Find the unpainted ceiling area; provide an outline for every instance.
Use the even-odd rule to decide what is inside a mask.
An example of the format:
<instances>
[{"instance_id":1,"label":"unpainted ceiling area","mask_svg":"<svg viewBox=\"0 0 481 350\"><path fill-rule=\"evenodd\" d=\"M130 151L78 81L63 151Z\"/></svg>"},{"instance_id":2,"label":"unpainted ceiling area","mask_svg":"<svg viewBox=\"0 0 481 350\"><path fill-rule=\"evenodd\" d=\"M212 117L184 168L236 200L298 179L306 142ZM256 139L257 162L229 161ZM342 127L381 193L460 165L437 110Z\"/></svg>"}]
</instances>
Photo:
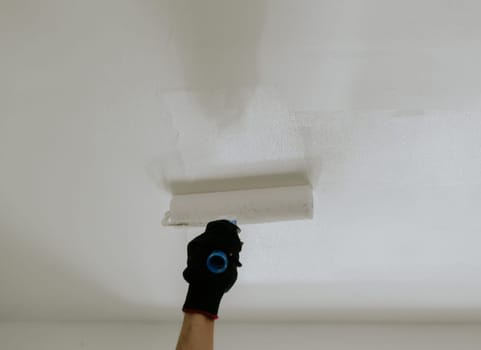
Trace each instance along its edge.
<instances>
[{"instance_id":1,"label":"unpainted ceiling area","mask_svg":"<svg viewBox=\"0 0 481 350\"><path fill-rule=\"evenodd\" d=\"M242 267L236 287L225 296L220 317L232 320L481 320L481 218L481 76L480 5L478 1L283 0L207 1L128 0L64 1L2 0L0 8L0 320L178 320L187 287L182 278L186 243L199 230L161 227L161 220L172 193L216 189L227 183L241 187L308 181L314 190L314 220L243 226Z\"/></svg>"}]
</instances>

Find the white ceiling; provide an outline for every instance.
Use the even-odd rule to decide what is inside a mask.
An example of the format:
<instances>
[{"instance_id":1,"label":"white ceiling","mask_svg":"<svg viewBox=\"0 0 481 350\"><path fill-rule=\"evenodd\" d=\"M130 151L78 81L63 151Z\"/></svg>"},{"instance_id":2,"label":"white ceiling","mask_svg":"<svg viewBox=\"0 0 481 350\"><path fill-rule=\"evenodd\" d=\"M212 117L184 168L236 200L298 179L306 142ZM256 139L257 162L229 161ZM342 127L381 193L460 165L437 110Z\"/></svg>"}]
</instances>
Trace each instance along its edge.
<instances>
[{"instance_id":1,"label":"white ceiling","mask_svg":"<svg viewBox=\"0 0 481 350\"><path fill-rule=\"evenodd\" d=\"M412 1L350 0L164 1L158 0L32 1L2 0L0 10L0 319L151 320L178 319L186 288L181 276L185 261L185 243L197 231L160 226L172 191L226 177L232 183L265 181L267 175L308 177L315 191L315 220L243 227L245 246L238 285L224 299L221 317L228 319L302 319L481 320L481 113L481 29L479 1Z\"/></svg>"}]
</instances>

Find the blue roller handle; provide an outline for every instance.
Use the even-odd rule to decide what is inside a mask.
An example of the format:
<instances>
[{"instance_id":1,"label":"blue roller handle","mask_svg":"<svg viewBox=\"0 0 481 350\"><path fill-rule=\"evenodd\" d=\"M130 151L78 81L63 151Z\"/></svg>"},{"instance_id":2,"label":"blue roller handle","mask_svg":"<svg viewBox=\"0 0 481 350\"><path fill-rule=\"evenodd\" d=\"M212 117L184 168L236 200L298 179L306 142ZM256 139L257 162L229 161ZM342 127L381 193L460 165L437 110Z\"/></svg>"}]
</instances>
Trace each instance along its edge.
<instances>
[{"instance_id":1,"label":"blue roller handle","mask_svg":"<svg viewBox=\"0 0 481 350\"><path fill-rule=\"evenodd\" d=\"M227 256L223 251L219 250L214 250L208 257L206 263L207 267L212 273L216 274L220 274L226 271L226 270L228 266L228 260ZM237 220L235 219L229 219L229 221L235 225L237 225Z\"/></svg>"},{"instance_id":2,"label":"blue roller handle","mask_svg":"<svg viewBox=\"0 0 481 350\"><path fill-rule=\"evenodd\" d=\"M215 274L219 274L225 272L228 266L228 259L226 254L222 251L218 250L214 250L208 257L206 262L208 270Z\"/></svg>"}]
</instances>

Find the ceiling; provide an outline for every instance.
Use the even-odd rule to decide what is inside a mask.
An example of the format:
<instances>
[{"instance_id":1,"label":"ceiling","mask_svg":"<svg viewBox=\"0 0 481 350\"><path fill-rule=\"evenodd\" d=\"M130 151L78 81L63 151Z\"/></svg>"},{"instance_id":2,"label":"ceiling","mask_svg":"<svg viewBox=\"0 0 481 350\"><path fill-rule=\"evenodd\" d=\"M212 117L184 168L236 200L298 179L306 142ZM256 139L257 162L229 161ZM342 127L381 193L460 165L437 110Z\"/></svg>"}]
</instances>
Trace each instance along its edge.
<instances>
[{"instance_id":1,"label":"ceiling","mask_svg":"<svg viewBox=\"0 0 481 350\"><path fill-rule=\"evenodd\" d=\"M197 230L162 227L160 223L172 192L179 191L178 184L213 183L222 179L252 184L271 175L305 177L314 188L315 218L309 221L243 226L243 264L237 286L224 297L221 318L243 320L481 320L481 214L481 51L480 1L280 0L233 1L215 0L197 1L127 0L64 1L2 0L0 8L0 320L177 320L187 287L180 275L185 264L185 244Z\"/></svg>"}]
</instances>

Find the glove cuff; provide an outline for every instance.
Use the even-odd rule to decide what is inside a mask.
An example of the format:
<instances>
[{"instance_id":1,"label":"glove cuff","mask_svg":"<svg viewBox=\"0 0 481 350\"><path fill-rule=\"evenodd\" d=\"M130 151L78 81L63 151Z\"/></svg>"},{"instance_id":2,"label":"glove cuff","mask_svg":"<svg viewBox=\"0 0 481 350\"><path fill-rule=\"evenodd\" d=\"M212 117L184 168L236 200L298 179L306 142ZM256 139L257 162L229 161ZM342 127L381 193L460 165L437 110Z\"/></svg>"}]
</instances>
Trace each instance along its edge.
<instances>
[{"instance_id":1,"label":"glove cuff","mask_svg":"<svg viewBox=\"0 0 481 350\"><path fill-rule=\"evenodd\" d=\"M188 290L185 302L182 308L183 312L190 313L199 313L204 315L213 320L218 319L218 311L220 304L222 298L224 293L214 290L210 290L204 286L194 285L190 284Z\"/></svg>"}]
</instances>

